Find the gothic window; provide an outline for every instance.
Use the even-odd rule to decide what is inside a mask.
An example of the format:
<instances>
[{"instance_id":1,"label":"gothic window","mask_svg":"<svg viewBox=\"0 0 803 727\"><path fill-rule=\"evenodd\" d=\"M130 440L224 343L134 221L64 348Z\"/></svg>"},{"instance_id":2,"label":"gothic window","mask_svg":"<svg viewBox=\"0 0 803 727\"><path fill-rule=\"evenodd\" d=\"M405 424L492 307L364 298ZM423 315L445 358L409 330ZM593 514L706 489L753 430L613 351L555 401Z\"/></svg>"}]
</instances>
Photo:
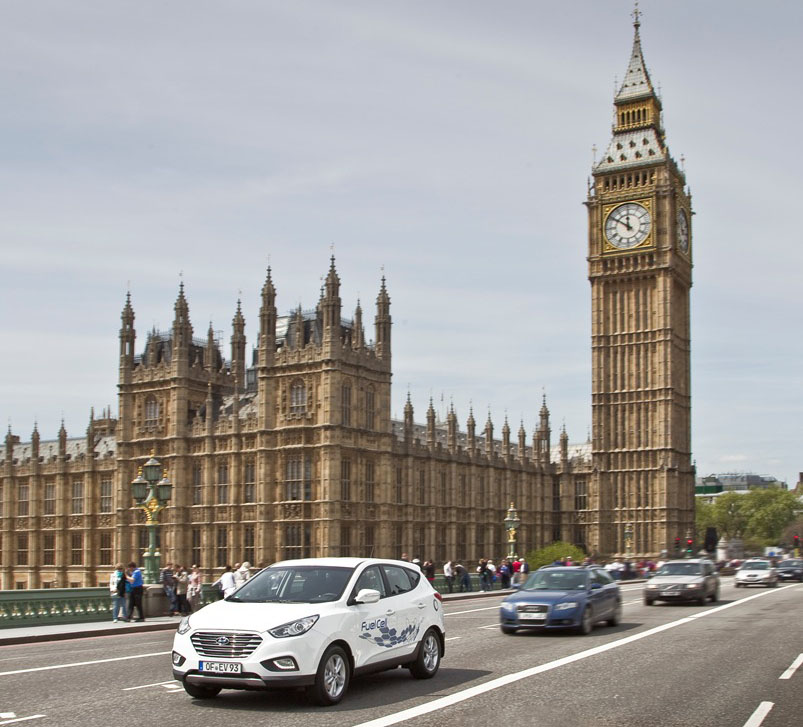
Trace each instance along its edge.
<instances>
[{"instance_id":1,"label":"gothic window","mask_svg":"<svg viewBox=\"0 0 803 727\"><path fill-rule=\"evenodd\" d=\"M29 487L27 483L19 484L17 488L17 512L18 516L27 516L29 513Z\"/></svg>"},{"instance_id":2,"label":"gothic window","mask_svg":"<svg viewBox=\"0 0 803 727\"><path fill-rule=\"evenodd\" d=\"M16 564L19 566L24 566L28 565L28 533L17 533L17 553Z\"/></svg>"},{"instance_id":3,"label":"gothic window","mask_svg":"<svg viewBox=\"0 0 803 727\"><path fill-rule=\"evenodd\" d=\"M42 545L43 549L42 560L42 565L55 565L55 533L49 532L43 533Z\"/></svg>"},{"instance_id":4,"label":"gothic window","mask_svg":"<svg viewBox=\"0 0 803 727\"><path fill-rule=\"evenodd\" d=\"M375 391L370 387L365 394L365 428L371 430L375 429Z\"/></svg>"},{"instance_id":5,"label":"gothic window","mask_svg":"<svg viewBox=\"0 0 803 727\"><path fill-rule=\"evenodd\" d=\"M244 464L244 491L243 502L255 502L255 462L250 460Z\"/></svg>"},{"instance_id":6,"label":"gothic window","mask_svg":"<svg viewBox=\"0 0 803 727\"><path fill-rule=\"evenodd\" d=\"M439 495L440 505L445 506L447 499L447 476L446 472L440 472L440 486Z\"/></svg>"},{"instance_id":7,"label":"gothic window","mask_svg":"<svg viewBox=\"0 0 803 727\"><path fill-rule=\"evenodd\" d=\"M426 499L426 473L423 469L419 471L418 494L418 504L424 504Z\"/></svg>"},{"instance_id":8,"label":"gothic window","mask_svg":"<svg viewBox=\"0 0 803 727\"><path fill-rule=\"evenodd\" d=\"M150 396L146 399L145 406L144 427L154 427L158 425L159 415L159 404L154 396Z\"/></svg>"},{"instance_id":9,"label":"gothic window","mask_svg":"<svg viewBox=\"0 0 803 727\"><path fill-rule=\"evenodd\" d=\"M99 564L108 565L112 564L112 533L108 532L101 532L99 538Z\"/></svg>"},{"instance_id":10,"label":"gothic window","mask_svg":"<svg viewBox=\"0 0 803 727\"><path fill-rule=\"evenodd\" d=\"M351 540L351 530L349 526L341 525L340 542L340 552L341 556L346 557L350 556Z\"/></svg>"},{"instance_id":11,"label":"gothic window","mask_svg":"<svg viewBox=\"0 0 803 727\"><path fill-rule=\"evenodd\" d=\"M112 479L103 479L100 484L100 495L99 512L104 513L111 513L113 508L112 485ZM105 563L108 561L103 561L101 562Z\"/></svg>"},{"instance_id":12,"label":"gothic window","mask_svg":"<svg viewBox=\"0 0 803 727\"><path fill-rule=\"evenodd\" d=\"M83 565L83 532L71 532L71 556L70 561L71 565Z\"/></svg>"},{"instance_id":13,"label":"gothic window","mask_svg":"<svg viewBox=\"0 0 803 727\"><path fill-rule=\"evenodd\" d=\"M351 463L349 459L343 459L341 462L341 500L348 501L351 499Z\"/></svg>"},{"instance_id":14,"label":"gothic window","mask_svg":"<svg viewBox=\"0 0 803 727\"><path fill-rule=\"evenodd\" d=\"M201 528L192 528L191 533L191 557L194 566L201 562Z\"/></svg>"},{"instance_id":15,"label":"gothic window","mask_svg":"<svg viewBox=\"0 0 803 727\"><path fill-rule=\"evenodd\" d=\"M395 484L395 503L401 503L403 499L403 471L402 467L398 466L396 467Z\"/></svg>"},{"instance_id":16,"label":"gothic window","mask_svg":"<svg viewBox=\"0 0 803 727\"><path fill-rule=\"evenodd\" d=\"M255 563L256 560L255 555L255 530L253 526L246 526L243 531L243 554L244 560L251 563Z\"/></svg>"},{"instance_id":17,"label":"gothic window","mask_svg":"<svg viewBox=\"0 0 803 727\"><path fill-rule=\"evenodd\" d=\"M343 384L341 391L341 417L343 426L351 426L351 405L352 387L348 384Z\"/></svg>"},{"instance_id":18,"label":"gothic window","mask_svg":"<svg viewBox=\"0 0 803 727\"><path fill-rule=\"evenodd\" d=\"M216 535L216 565L219 567L225 567L228 563L228 530L224 527L218 527Z\"/></svg>"},{"instance_id":19,"label":"gothic window","mask_svg":"<svg viewBox=\"0 0 803 727\"><path fill-rule=\"evenodd\" d=\"M285 466L285 500L297 500L301 499L302 472L302 458L296 458L287 459Z\"/></svg>"},{"instance_id":20,"label":"gothic window","mask_svg":"<svg viewBox=\"0 0 803 727\"><path fill-rule=\"evenodd\" d=\"M375 534L375 530L373 526L366 526L364 533L364 547L363 552L369 557L373 557Z\"/></svg>"},{"instance_id":21,"label":"gothic window","mask_svg":"<svg viewBox=\"0 0 803 727\"><path fill-rule=\"evenodd\" d=\"M398 557L400 557L404 551L403 538L403 526L396 524L398 525L394 525L394 540L397 545L398 551Z\"/></svg>"},{"instance_id":22,"label":"gothic window","mask_svg":"<svg viewBox=\"0 0 803 727\"><path fill-rule=\"evenodd\" d=\"M80 481L74 481L72 485L71 512L73 514L83 514L84 509L83 504L83 497L84 491L83 482L79 480Z\"/></svg>"},{"instance_id":23,"label":"gothic window","mask_svg":"<svg viewBox=\"0 0 803 727\"><path fill-rule=\"evenodd\" d=\"M198 505L202 504L202 465L198 463L193 464L192 477L192 505Z\"/></svg>"},{"instance_id":24,"label":"gothic window","mask_svg":"<svg viewBox=\"0 0 803 727\"><path fill-rule=\"evenodd\" d=\"M306 412L306 389L304 383L300 380L292 383L290 390L290 414L301 414Z\"/></svg>"},{"instance_id":25,"label":"gothic window","mask_svg":"<svg viewBox=\"0 0 803 727\"><path fill-rule=\"evenodd\" d=\"M587 486L585 480L577 480L575 483L575 502L574 509L579 511L580 510L587 510Z\"/></svg>"},{"instance_id":26,"label":"gothic window","mask_svg":"<svg viewBox=\"0 0 803 727\"><path fill-rule=\"evenodd\" d=\"M229 480L229 472L228 463L220 463L218 466L217 491L217 504L225 504L229 502L229 492L228 488Z\"/></svg>"},{"instance_id":27,"label":"gothic window","mask_svg":"<svg viewBox=\"0 0 803 727\"><path fill-rule=\"evenodd\" d=\"M365 462L365 502L375 502L375 467L373 462Z\"/></svg>"},{"instance_id":28,"label":"gothic window","mask_svg":"<svg viewBox=\"0 0 803 727\"><path fill-rule=\"evenodd\" d=\"M468 505L467 499L468 495L467 482L467 478L465 474L461 474L459 477L460 501L460 505Z\"/></svg>"},{"instance_id":29,"label":"gothic window","mask_svg":"<svg viewBox=\"0 0 803 727\"><path fill-rule=\"evenodd\" d=\"M304 558L309 556L311 541L311 529L309 525L287 525L284 529L284 536L283 557L287 559Z\"/></svg>"}]
</instances>

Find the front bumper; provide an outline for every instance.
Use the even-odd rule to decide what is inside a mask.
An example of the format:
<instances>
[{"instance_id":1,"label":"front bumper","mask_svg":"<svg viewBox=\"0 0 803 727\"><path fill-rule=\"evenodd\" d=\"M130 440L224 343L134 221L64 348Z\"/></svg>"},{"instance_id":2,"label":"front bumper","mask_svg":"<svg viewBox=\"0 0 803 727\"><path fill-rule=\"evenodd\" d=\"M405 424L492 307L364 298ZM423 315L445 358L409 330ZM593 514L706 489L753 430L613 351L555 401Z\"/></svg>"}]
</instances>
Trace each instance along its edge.
<instances>
[{"instance_id":1,"label":"front bumper","mask_svg":"<svg viewBox=\"0 0 803 727\"><path fill-rule=\"evenodd\" d=\"M754 585L760 585L767 586L776 580L778 580L770 576L765 576L757 578L742 578L736 577L734 583L745 586Z\"/></svg>"},{"instance_id":2,"label":"front bumper","mask_svg":"<svg viewBox=\"0 0 803 727\"><path fill-rule=\"evenodd\" d=\"M211 675L203 674L196 669L180 671L173 667L173 677L178 681L201 686L218 686L225 689L260 690L290 688L309 686L314 683L315 675L298 675L294 676L284 675L266 677L260 674L244 672L236 675Z\"/></svg>"},{"instance_id":3,"label":"front bumper","mask_svg":"<svg viewBox=\"0 0 803 727\"><path fill-rule=\"evenodd\" d=\"M655 588L646 588L644 594L646 599L658 601L670 601L675 602L699 600L704 595L704 589L699 587L695 588L682 587L664 588L658 586Z\"/></svg>"},{"instance_id":4,"label":"front bumper","mask_svg":"<svg viewBox=\"0 0 803 727\"><path fill-rule=\"evenodd\" d=\"M582 605L571 609L556 610L550 605L544 613L545 618L539 619L522 618L517 611L500 610L500 624L507 627L532 630L544 630L561 629L578 627L581 622L584 606Z\"/></svg>"}]
</instances>

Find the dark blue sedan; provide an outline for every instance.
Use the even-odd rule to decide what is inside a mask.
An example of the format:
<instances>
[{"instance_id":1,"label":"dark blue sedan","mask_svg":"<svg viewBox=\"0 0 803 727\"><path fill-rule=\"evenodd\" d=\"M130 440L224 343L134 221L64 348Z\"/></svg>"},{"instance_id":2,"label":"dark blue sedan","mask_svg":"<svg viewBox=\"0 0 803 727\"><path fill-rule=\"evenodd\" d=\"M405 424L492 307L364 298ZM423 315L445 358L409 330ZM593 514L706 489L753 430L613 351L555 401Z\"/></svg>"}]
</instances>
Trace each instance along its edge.
<instances>
[{"instance_id":1,"label":"dark blue sedan","mask_svg":"<svg viewBox=\"0 0 803 727\"><path fill-rule=\"evenodd\" d=\"M621 621L622 605L619 586L604 569L596 567L546 567L534 572L517 592L509 596L502 602L500 610L500 624L503 633L512 634L521 629L539 630L572 629L582 634L589 634L596 623L605 621L613 627Z\"/></svg>"}]
</instances>

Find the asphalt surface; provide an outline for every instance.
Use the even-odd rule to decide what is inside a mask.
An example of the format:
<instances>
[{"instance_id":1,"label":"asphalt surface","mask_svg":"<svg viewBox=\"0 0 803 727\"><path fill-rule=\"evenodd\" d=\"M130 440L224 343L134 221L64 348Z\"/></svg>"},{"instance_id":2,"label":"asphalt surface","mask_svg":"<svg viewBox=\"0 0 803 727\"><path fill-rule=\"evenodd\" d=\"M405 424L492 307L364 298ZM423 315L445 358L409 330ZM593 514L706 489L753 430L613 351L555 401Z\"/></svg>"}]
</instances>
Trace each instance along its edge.
<instances>
[{"instance_id":1,"label":"asphalt surface","mask_svg":"<svg viewBox=\"0 0 803 727\"><path fill-rule=\"evenodd\" d=\"M403 668L353 680L342 704L329 708L312 706L302 691L275 693L224 691L214 700L192 700L171 677L169 655L173 632L119 633L63 641L0 646L0 725L23 723L46 726L139 725L150 719L161 727L276 724L284 726L353 725L380 727L397 723L420 726L485 725L497 722L555 727L592 725L714 727L786 727L798 723L803 710L803 667L793 668L803 657L803 634L797 614L803 597L803 585L797 584L770 589L733 589L730 578L724 578L720 602L702 607L691 605L642 605L642 584L623 585L624 619L618 627L597 626L589 636L551 633L504 635L498 629L498 596L446 604L447 652L439 674L430 681L413 680Z\"/></svg>"}]
</instances>

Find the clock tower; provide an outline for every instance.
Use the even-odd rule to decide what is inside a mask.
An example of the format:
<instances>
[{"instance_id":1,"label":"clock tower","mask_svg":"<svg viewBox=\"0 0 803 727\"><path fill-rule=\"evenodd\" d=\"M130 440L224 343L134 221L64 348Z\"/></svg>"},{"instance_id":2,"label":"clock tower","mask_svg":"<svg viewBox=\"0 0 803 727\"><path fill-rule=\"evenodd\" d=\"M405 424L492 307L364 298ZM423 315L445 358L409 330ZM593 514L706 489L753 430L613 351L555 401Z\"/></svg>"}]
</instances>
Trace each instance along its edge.
<instances>
[{"instance_id":1,"label":"clock tower","mask_svg":"<svg viewBox=\"0 0 803 727\"><path fill-rule=\"evenodd\" d=\"M592 451L591 510L597 514L588 525L587 544L600 553L637 556L656 555L664 548L671 553L675 537L685 538L694 525L694 470L691 460L690 341L689 306L692 268L691 201L684 173L673 160L666 143L661 101L654 89L642 55L639 14L636 9L632 53L623 82L614 99L613 137L601 160L595 162L587 206L589 217L588 259L592 298Z\"/></svg>"}]
</instances>

